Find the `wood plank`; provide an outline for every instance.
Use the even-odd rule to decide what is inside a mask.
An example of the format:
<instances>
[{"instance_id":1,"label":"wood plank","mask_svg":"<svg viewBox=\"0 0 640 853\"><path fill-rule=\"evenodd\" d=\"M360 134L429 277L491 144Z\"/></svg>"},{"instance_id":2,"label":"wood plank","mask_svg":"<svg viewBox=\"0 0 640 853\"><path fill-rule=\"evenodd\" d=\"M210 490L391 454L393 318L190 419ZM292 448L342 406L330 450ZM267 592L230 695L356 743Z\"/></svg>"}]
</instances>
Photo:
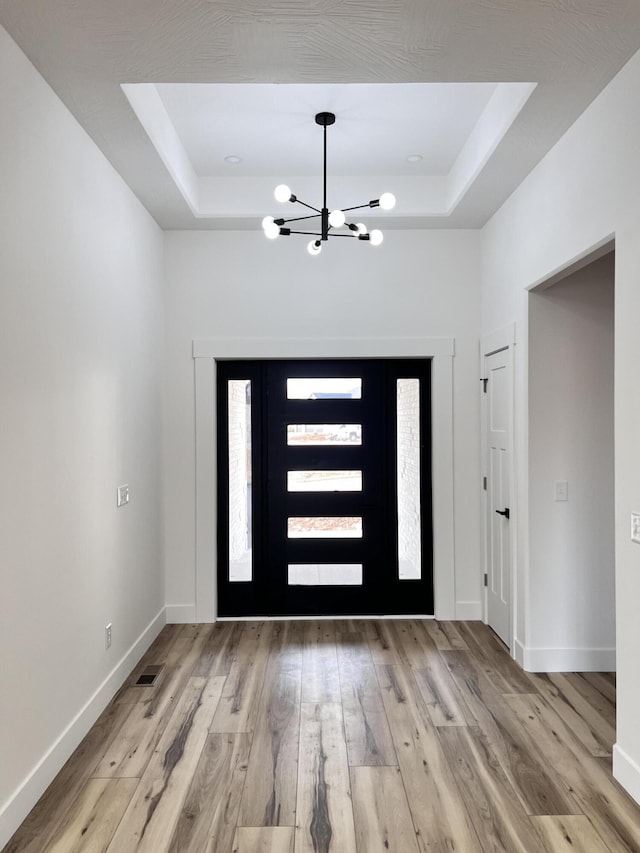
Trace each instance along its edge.
<instances>
[{"instance_id":1,"label":"wood plank","mask_svg":"<svg viewBox=\"0 0 640 853\"><path fill-rule=\"evenodd\" d=\"M106 850L138 784L138 779L90 779L84 787L63 820L50 843L42 848L43 853L95 853Z\"/></svg>"},{"instance_id":2,"label":"wood plank","mask_svg":"<svg viewBox=\"0 0 640 853\"><path fill-rule=\"evenodd\" d=\"M544 840L548 849L554 853L575 853L582 850L586 853L612 853L610 849L602 840L587 817L581 816L536 816L531 819L537 830Z\"/></svg>"},{"instance_id":3,"label":"wood plank","mask_svg":"<svg viewBox=\"0 0 640 853\"><path fill-rule=\"evenodd\" d=\"M237 648L236 658L231 666L222 697L211 727L211 732L237 732L254 730L260 697L263 685L274 623L270 622L243 623L243 632Z\"/></svg>"},{"instance_id":4,"label":"wood plank","mask_svg":"<svg viewBox=\"0 0 640 853\"><path fill-rule=\"evenodd\" d=\"M228 675L236 655L239 642L242 635L243 627L241 623L219 622L214 625L210 635L192 672L192 676L208 678L213 676Z\"/></svg>"},{"instance_id":5,"label":"wood plank","mask_svg":"<svg viewBox=\"0 0 640 853\"><path fill-rule=\"evenodd\" d=\"M361 618L335 619L332 622L336 635L348 633L355 633L366 634L367 625L369 620Z\"/></svg>"},{"instance_id":6,"label":"wood plank","mask_svg":"<svg viewBox=\"0 0 640 853\"><path fill-rule=\"evenodd\" d=\"M491 751L488 741L476 726L462 729L444 729L438 732L449 764L453 769L466 808L469 813L480 842L479 849L483 851L503 850L509 853L545 853L546 849L531 823L500 765Z\"/></svg>"},{"instance_id":7,"label":"wood plank","mask_svg":"<svg viewBox=\"0 0 640 853\"><path fill-rule=\"evenodd\" d=\"M243 826L294 826L296 810L296 785L298 765L302 668L302 622L284 622L275 624L257 720L240 809L239 824Z\"/></svg>"},{"instance_id":8,"label":"wood plank","mask_svg":"<svg viewBox=\"0 0 640 853\"><path fill-rule=\"evenodd\" d=\"M302 703L301 715L300 748L298 775L297 810L295 834L295 853L356 853L356 846L346 745L344 736L341 706L337 703L313 704Z\"/></svg>"},{"instance_id":9,"label":"wood plank","mask_svg":"<svg viewBox=\"0 0 640 853\"><path fill-rule=\"evenodd\" d=\"M570 729L550 706L539 696L523 695L506 696L505 701L529 733L533 745L552 762L555 773L571 791L581 810L589 819L607 846L617 853L636 853L640 848L640 807L621 789L602 765L574 738Z\"/></svg>"},{"instance_id":10,"label":"wood plank","mask_svg":"<svg viewBox=\"0 0 640 853\"><path fill-rule=\"evenodd\" d=\"M510 711L503 696L496 691L485 674L485 666L474 659L471 653L457 651L441 653L468 707L486 736L492 751L498 760L528 814L572 814L581 813L579 807L564 786L555 780L550 766L532 746L526 731Z\"/></svg>"},{"instance_id":11,"label":"wood plank","mask_svg":"<svg viewBox=\"0 0 640 853\"><path fill-rule=\"evenodd\" d=\"M168 849L170 853L224 853L231 850L237 822L251 744L251 735L247 733L227 734L208 734L208 736L184 802Z\"/></svg>"},{"instance_id":12,"label":"wood plank","mask_svg":"<svg viewBox=\"0 0 640 853\"><path fill-rule=\"evenodd\" d=\"M414 669L414 676L426 705L430 718L435 726L454 726L475 725L475 720L465 701L460 694L445 664L439 657L432 659L424 669Z\"/></svg>"},{"instance_id":13,"label":"wood plank","mask_svg":"<svg viewBox=\"0 0 640 853\"><path fill-rule=\"evenodd\" d=\"M165 665L166 671L163 680L152 690L156 691L149 700L135 705L131 713L93 771L93 778L141 777L145 770L180 698L185 685L207 640L209 631L205 631L195 638L179 638L172 646Z\"/></svg>"},{"instance_id":14,"label":"wood plank","mask_svg":"<svg viewBox=\"0 0 640 853\"><path fill-rule=\"evenodd\" d=\"M438 650L466 650L468 647L466 642L461 635L455 623L446 621L434 620L424 620L423 625Z\"/></svg>"},{"instance_id":15,"label":"wood plank","mask_svg":"<svg viewBox=\"0 0 640 853\"><path fill-rule=\"evenodd\" d=\"M583 679L587 681L596 689L615 707L616 705L616 695L615 676L613 673L591 672L579 673Z\"/></svg>"},{"instance_id":16,"label":"wood plank","mask_svg":"<svg viewBox=\"0 0 640 853\"><path fill-rule=\"evenodd\" d=\"M595 756L611 756L615 735L615 727L601 717L589 703L575 688L562 673L551 673L549 674L531 674L531 679L538 691L565 722L574 734L590 753Z\"/></svg>"},{"instance_id":17,"label":"wood plank","mask_svg":"<svg viewBox=\"0 0 640 853\"><path fill-rule=\"evenodd\" d=\"M224 676L209 680L194 678L189 680L172 717L145 771L108 849L109 853L164 853L168 847L181 812L182 806L200 758L207 736L207 731L219 702L225 682Z\"/></svg>"},{"instance_id":18,"label":"wood plank","mask_svg":"<svg viewBox=\"0 0 640 853\"><path fill-rule=\"evenodd\" d=\"M565 678L569 683L583 698L591 709L597 713L613 732L614 736L612 743L615 743L616 712L615 702L612 702L601 693L591 682L587 677L588 673L565 673Z\"/></svg>"},{"instance_id":19,"label":"wood plank","mask_svg":"<svg viewBox=\"0 0 640 853\"><path fill-rule=\"evenodd\" d=\"M200 636L203 628L203 623L186 623L179 626L179 636L183 639L194 639Z\"/></svg>"},{"instance_id":20,"label":"wood plank","mask_svg":"<svg viewBox=\"0 0 640 853\"><path fill-rule=\"evenodd\" d=\"M472 621L458 623L460 633L477 660L488 680L499 693L530 693L535 692L528 675L515 662L510 656L507 648L492 630L481 622Z\"/></svg>"},{"instance_id":21,"label":"wood plank","mask_svg":"<svg viewBox=\"0 0 640 853\"><path fill-rule=\"evenodd\" d=\"M336 633L333 621L323 620L310 620L304 624L304 642L302 668L302 701L311 703L334 702L340 702L340 684L337 661L336 640Z\"/></svg>"},{"instance_id":22,"label":"wood plank","mask_svg":"<svg viewBox=\"0 0 640 853\"><path fill-rule=\"evenodd\" d=\"M435 730L429 719L424 703L408 666L381 666L376 668L382 691L383 699L413 820L418 836L419 850L424 851L471 851L477 849L477 840Z\"/></svg>"},{"instance_id":23,"label":"wood plank","mask_svg":"<svg viewBox=\"0 0 640 853\"><path fill-rule=\"evenodd\" d=\"M90 730L5 847L2 853L40 853L53 836L65 815L90 777L91 772L130 715L134 706L114 703L108 706Z\"/></svg>"},{"instance_id":24,"label":"wood plank","mask_svg":"<svg viewBox=\"0 0 640 853\"><path fill-rule=\"evenodd\" d=\"M265 828L239 827L236 833L233 848L233 853L294 853L294 827L271 827Z\"/></svg>"},{"instance_id":25,"label":"wood plank","mask_svg":"<svg viewBox=\"0 0 640 853\"><path fill-rule=\"evenodd\" d=\"M367 625L365 635L367 639L373 664L380 665L390 664L388 665L399 664L402 662L397 652L395 645L394 637L392 633L392 624L390 620L371 620Z\"/></svg>"},{"instance_id":26,"label":"wood plank","mask_svg":"<svg viewBox=\"0 0 640 853\"><path fill-rule=\"evenodd\" d=\"M372 766L397 765L397 759L374 666L371 660L368 642L364 635L358 633L344 634L339 647L338 659L343 713L348 756L350 766Z\"/></svg>"},{"instance_id":27,"label":"wood plank","mask_svg":"<svg viewBox=\"0 0 640 853\"><path fill-rule=\"evenodd\" d=\"M357 849L369 853L386 853L391 850L400 853L419 853L416 835L399 768L395 767L357 767L351 769L352 794L356 833Z\"/></svg>"},{"instance_id":28,"label":"wood plank","mask_svg":"<svg viewBox=\"0 0 640 853\"><path fill-rule=\"evenodd\" d=\"M422 620L399 620L394 622L391 629L395 635L395 644L401 663L422 670L438 653L435 645L426 631Z\"/></svg>"}]
</instances>

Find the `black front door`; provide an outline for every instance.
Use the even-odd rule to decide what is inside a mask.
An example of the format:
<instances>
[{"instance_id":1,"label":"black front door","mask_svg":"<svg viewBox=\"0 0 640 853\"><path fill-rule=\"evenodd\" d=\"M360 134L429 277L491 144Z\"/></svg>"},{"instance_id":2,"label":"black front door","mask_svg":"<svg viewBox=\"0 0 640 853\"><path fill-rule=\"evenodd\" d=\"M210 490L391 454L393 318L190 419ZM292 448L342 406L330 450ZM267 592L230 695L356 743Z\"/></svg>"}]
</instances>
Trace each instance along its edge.
<instances>
[{"instance_id":1,"label":"black front door","mask_svg":"<svg viewBox=\"0 0 640 853\"><path fill-rule=\"evenodd\" d=\"M426 360L391 360L218 362L218 469L219 473L218 556L219 616L287 616L433 613L431 522L430 362Z\"/></svg>"}]
</instances>

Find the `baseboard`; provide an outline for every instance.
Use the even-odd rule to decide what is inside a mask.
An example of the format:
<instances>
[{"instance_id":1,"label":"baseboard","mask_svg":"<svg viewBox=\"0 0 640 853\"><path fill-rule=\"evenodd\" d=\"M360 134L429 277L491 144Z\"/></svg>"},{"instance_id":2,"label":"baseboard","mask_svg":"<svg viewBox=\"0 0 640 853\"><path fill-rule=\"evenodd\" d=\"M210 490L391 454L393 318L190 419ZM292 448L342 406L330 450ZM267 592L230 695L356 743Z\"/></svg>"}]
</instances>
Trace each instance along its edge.
<instances>
[{"instance_id":1,"label":"baseboard","mask_svg":"<svg viewBox=\"0 0 640 853\"><path fill-rule=\"evenodd\" d=\"M516 640L516 659L525 671L532 672L616 672L616 655L615 648L539 648L525 647Z\"/></svg>"},{"instance_id":2,"label":"baseboard","mask_svg":"<svg viewBox=\"0 0 640 853\"><path fill-rule=\"evenodd\" d=\"M624 750L616 743L613 748L613 776L635 801L640 804L640 765L624 752Z\"/></svg>"},{"instance_id":3,"label":"baseboard","mask_svg":"<svg viewBox=\"0 0 640 853\"><path fill-rule=\"evenodd\" d=\"M165 609L166 611L166 624L190 624L196 622L196 608L195 604L184 604L180 605L167 605Z\"/></svg>"},{"instance_id":4,"label":"baseboard","mask_svg":"<svg viewBox=\"0 0 640 853\"><path fill-rule=\"evenodd\" d=\"M525 647L519 640L515 639L514 644L514 657L516 661L522 669L525 669Z\"/></svg>"},{"instance_id":5,"label":"baseboard","mask_svg":"<svg viewBox=\"0 0 640 853\"><path fill-rule=\"evenodd\" d=\"M455 608L455 616L456 620L473 621L482 620L482 605L480 601L456 601Z\"/></svg>"},{"instance_id":6,"label":"baseboard","mask_svg":"<svg viewBox=\"0 0 640 853\"><path fill-rule=\"evenodd\" d=\"M120 660L17 789L0 809L0 850L5 846L68 759L80 743L165 624L165 608L163 607Z\"/></svg>"}]
</instances>

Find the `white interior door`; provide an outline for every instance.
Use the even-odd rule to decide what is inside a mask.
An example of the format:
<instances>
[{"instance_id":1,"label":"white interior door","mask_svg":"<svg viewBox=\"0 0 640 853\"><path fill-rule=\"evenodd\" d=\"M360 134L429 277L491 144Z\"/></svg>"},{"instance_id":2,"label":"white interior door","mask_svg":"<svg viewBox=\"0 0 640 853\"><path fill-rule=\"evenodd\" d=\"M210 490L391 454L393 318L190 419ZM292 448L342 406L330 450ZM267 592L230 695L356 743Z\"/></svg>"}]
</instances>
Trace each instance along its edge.
<instances>
[{"instance_id":1,"label":"white interior door","mask_svg":"<svg viewBox=\"0 0 640 853\"><path fill-rule=\"evenodd\" d=\"M507 645L511 645L511 583L510 494L512 391L512 348L506 348L485 357L485 375L488 379L486 385L487 493L487 620L489 625Z\"/></svg>"}]
</instances>

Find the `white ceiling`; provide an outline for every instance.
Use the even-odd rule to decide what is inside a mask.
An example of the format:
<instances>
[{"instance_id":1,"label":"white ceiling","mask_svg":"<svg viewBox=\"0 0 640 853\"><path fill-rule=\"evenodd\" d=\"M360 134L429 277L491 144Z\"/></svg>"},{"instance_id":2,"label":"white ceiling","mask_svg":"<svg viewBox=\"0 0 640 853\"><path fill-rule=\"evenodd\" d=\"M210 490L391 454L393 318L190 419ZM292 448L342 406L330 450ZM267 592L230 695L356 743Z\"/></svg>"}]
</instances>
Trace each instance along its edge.
<instances>
[{"instance_id":1,"label":"white ceiling","mask_svg":"<svg viewBox=\"0 0 640 853\"><path fill-rule=\"evenodd\" d=\"M160 84L156 88L198 176L317 175L322 163L323 130L314 122L315 113L329 111L337 115L337 123L328 130L329 169L332 175L421 175L427 163L430 175L447 175L496 88L491 83L453 84L404 83L399 84ZM223 158L228 155L242 156L242 163L231 167ZM407 162L407 155L421 154L423 161L413 164Z\"/></svg>"},{"instance_id":2,"label":"white ceiling","mask_svg":"<svg viewBox=\"0 0 640 853\"><path fill-rule=\"evenodd\" d=\"M328 130L330 183L349 202L365 201L391 189L398 197L397 208L380 221L391 227L476 227L482 225L640 46L640 3L629 0L353 0L19 0L0 0L0 21L157 220L165 228L256 228L263 214L273 212L273 182L290 181L299 197L320 198L321 132L312 119L318 110L335 111L337 124ZM227 154L243 160L234 166L223 161ZM411 153L424 157L419 163L406 162Z\"/></svg>"}]
</instances>

